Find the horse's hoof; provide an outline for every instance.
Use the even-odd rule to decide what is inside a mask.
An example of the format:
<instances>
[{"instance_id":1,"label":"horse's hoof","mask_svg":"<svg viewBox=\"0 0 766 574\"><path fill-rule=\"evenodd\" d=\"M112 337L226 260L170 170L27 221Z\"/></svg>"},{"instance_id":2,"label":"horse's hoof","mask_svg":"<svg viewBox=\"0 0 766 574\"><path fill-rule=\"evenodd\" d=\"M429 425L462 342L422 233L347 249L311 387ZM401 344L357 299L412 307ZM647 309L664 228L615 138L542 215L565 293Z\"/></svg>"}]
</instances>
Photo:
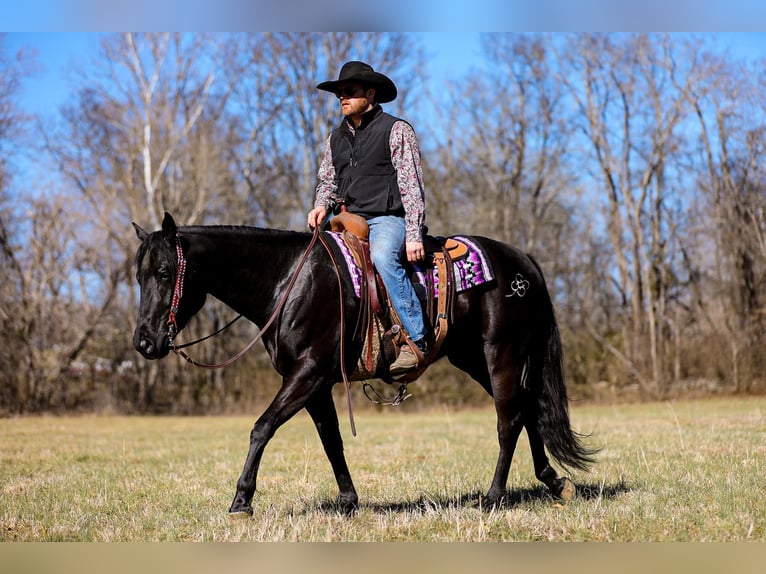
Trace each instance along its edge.
<instances>
[{"instance_id":1,"label":"horse's hoof","mask_svg":"<svg viewBox=\"0 0 766 574\"><path fill-rule=\"evenodd\" d=\"M229 510L229 519L235 521L241 520L245 520L251 518L253 514L253 509L250 507L238 510Z\"/></svg>"},{"instance_id":2,"label":"horse's hoof","mask_svg":"<svg viewBox=\"0 0 766 574\"><path fill-rule=\"evenodd\" d=\"M478 507L483 510L489 512L500 508L504 505L505 501L504 495L492 495L488 494L485 496L480 496L478 503Z\"/></svg>"},{"instance_id":3,"label":"horse's hoof","mask_svg":"<svg viewBox=\"0 0 766 574\"><path fill-rule=\"evenodd\" d=\"M358 510L358 497L354 496L348 497L339 496L337 500L336 499L336 504L344 515L349 517L355 515Z\"/></svg>"},{"instance_id":4,"label":"horse's hoof","mask_svg":"<svg viewBox=\"0 0 766 574\"><path fill-rule=\"evenodd\" d=\"M576 488L573 482L565 477L561 479L561 488L557 496L560 500L564 502L568 502L573 499L576 493Z\"/></svg>"}]
</instances>

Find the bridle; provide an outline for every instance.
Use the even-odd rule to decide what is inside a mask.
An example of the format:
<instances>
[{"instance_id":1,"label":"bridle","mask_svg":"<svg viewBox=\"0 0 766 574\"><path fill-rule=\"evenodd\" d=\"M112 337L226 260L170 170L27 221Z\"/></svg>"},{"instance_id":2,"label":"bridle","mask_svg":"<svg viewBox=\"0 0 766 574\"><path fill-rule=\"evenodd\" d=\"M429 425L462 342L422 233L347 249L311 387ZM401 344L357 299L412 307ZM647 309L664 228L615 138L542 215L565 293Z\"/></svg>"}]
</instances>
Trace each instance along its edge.
<instances>
[{"instance_id":1,"label":"bridle","mask_svg":"<svg viewBox=\"0 0 766 574\"><path fill-rule=\"evenodd\" d=\"M177 270L173 293L167 322L168 328L168 342L170 348L176 351L176 347L174 339L178 332L176 316L183 293L186 269L186 259L184 255L180 235L176 234L175 239L175 244L177 256Z\"/></svg>"},{"instance_id":2,"label":"bridle","mask_svg":"<svg viewBox=\"0 0 766 574\"><path fill-rule=\"evenodd\" d=\"M344 297L342 280L338 264L329 245L320 233L318 224L314 229L312 238L301 258L283 294L271 315L255 337L238 353L224 362L216 364L209 364L198 362L185 353L182 349L205 340L223 331L239 319L241 314L217 332L192 342L181 345L175 344L175 338L178 333L177 316L181 299L183 294L187 260L184 254L180 234L176 233L175 242L177 261L177 272L167 322L169 347L175 353L194 366L210 370L223 368L237 361L249 351L262 337L267 330L273 323L283 308L300 272L316 242L318 238L329 255L333 264L339 287L340 309L340 361L341 371L346 390L352 434L356 437L356 431L351 406L350 386L345 367L345 349L344 338L345 328Z\"/></svg>"}]
</instances>

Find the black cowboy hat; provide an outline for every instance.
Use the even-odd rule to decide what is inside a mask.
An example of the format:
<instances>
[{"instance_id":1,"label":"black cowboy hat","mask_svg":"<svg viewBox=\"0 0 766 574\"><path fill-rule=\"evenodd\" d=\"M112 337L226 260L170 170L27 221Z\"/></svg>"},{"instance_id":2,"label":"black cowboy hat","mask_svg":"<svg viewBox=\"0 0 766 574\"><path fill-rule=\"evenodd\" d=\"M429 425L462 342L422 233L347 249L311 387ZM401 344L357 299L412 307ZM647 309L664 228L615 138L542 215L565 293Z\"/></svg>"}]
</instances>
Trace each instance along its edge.
<instances>
[{"instance_id":1,"label":"black cowboy hat","mask_svg":"<svg viewBox=\"0 0 766 574\"><path fill-rule=\"evenodd\" d=\"M377 103L384 103L392 101L397 97L397 90L393 81L383 74L374 71L372 67L364 62L356 61L350 61L343 64L339 74L338 80L322 82L316 86L319 89L331 92L335 92L337 88L340 84L352 82L358 82L367 87L375 88L376 92L375 99Z\"/></svg>"}]
</instances>

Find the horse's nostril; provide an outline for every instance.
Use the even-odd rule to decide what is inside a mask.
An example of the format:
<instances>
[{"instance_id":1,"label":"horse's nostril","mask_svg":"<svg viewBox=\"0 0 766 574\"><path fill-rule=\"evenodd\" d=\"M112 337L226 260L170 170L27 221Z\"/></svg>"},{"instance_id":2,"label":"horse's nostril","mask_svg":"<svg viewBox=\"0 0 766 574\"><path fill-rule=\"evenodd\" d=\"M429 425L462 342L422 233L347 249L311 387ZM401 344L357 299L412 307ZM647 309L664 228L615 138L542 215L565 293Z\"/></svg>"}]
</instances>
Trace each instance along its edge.
<instances>
[{"instance_id":1,"label":"horse's nostril","mask_svg":"<svg viewBox=\"0 0 766 574\"><path fill-rule=\"evenodd\" d=\"M144 338L140 340L139 348L142 353L149 355L153 353L154 349L153 345L149 340Z\"/></svg>"}]
</instances>

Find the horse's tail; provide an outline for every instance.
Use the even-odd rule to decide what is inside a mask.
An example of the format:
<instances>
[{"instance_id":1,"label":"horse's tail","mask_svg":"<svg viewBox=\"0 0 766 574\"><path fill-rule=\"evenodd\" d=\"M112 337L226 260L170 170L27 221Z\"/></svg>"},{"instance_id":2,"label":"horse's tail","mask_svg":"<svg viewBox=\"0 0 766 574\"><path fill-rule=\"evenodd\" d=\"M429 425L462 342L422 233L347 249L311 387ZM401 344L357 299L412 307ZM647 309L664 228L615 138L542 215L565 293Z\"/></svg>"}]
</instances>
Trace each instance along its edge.
<instances>
[{"instance_id":1,"label":"horse's tail","mask_svg":"<svg viewBox=\"0 0 766 574\"><path fill-rule=\"evenodd\" d=\"M543 283L543 319L539 324L539 330L536 336L535 352L531 358L531 382L532 392L536 394L538 412L536 418L538 431L551 456L562 465L586 471L589 466L595 462L594 455L600 450L586 447L582 441L584 436L572 430L569 416L567 392L564 378L562 341L555 315L555 311L543 277L542 271L536 261L530 257L538 271Z\"/></svg>"}]
</instances>

